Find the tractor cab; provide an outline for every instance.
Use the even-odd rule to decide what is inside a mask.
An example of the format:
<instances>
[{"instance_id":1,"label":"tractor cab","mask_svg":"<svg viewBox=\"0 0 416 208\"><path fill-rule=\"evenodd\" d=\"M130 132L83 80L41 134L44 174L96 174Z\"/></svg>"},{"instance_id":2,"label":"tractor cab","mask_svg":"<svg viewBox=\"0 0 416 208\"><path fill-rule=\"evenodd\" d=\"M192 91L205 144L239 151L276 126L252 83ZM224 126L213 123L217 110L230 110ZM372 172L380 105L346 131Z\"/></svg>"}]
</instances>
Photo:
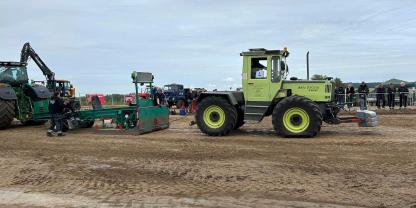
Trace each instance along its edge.
<instances>
[{"instance_id":1,"label":"tractor cab","mask_svg":"<svg viewBox=\"0 0 416 208\"><path fill-rule=\"evenodd\" d=\"M55 89L60 92L61 97L70 97L70 93L69 89L71 88L71 84L70 81L66 80L55 80Z\"/></svg>"},{"instance_id":2,"label":"tractor cab","mask_svg":"<svg viewBox=\"0 0 416 208\"><path fill-rule=\"evenodd\" d=\"M291 95L296 95L303 96L312 100L320 102L329 102L332 98L333 83L329 80L304 80L295 78L288 80L286 79L289 72L289 68L286 60L289 55L287 47L282 50L268 50L262 48L258 49L249 49L249 51L240 53L243 58L243 72L242 83L245 101L258 103L261 102L265 102L269 103Z\"/></svg>"},{"instance_id":3,"label":"tractor cab","mask_svg":"<svg viewBox=\"0 0 416 208\"><path fill-rule=\"evenodd\" d=\"M244 95L247 101L260 102L269 102L275 95L274 91L281 88L282 82L286 77L288 73L288 67L286 61L289 53L286 47L284 50L267 50L263 48L257 48L255 49L249 49L249 51L243 52L239 55L243 56L243 64L242 83Z\"/></svg>"},{"instance_id":4,"label":"tractor cab","mask_svg":"<svg viewBox=\"0 0 416 208\"><path fill-rule=\"evenodd\" d=\"M0 62L0 83L3 83L8 84L12 86L19 86L28 83L29 78L28 80L27 67L26 69L27 64L26 63L14 62Z\"/></svg>"},{"instance_id":5,"label":"tractor cab","mask_svg":"<svg viewBox=\"0 0 416 208\"><path fill-rule=\"evenodd\" d=\"M180 84L170 84L168 85L164 85L163 91L164 91L165 96L170 97L175 97L182 96L184 95L183 90L184 92L184 86Z\"/></svg>"}]
</instances>

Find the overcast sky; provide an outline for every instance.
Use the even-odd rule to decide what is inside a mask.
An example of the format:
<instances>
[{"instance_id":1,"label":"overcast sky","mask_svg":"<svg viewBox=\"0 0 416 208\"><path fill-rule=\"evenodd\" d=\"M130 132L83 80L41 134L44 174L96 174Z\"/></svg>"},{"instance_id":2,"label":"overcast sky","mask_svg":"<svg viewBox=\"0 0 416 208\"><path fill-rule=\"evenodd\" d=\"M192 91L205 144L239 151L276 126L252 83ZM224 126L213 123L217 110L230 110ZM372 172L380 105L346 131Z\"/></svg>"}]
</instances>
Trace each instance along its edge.
<instances>
[{"instance_id":1,"label":"overcast sky","mask_svg":"<svg viewBox=\"0 0 416 208\"><path fill-rule=\"evenodd\" d=\"M1 0L0 5L0 60L18 61L22 45L26 42L30 42L32 46L52 70L56 72L56 77L70 80L76 86L79 93L126 93L134 90L129 76L132 70L154 72L156 84L182 83L188 86L224 89L230 86L235 87L241 85L241 59L239 52L252 48L280 49L287 46L291 54L288 60L290 68L290 75L305 79L305 53L309 50L311 54L311 74L325 74L340 78L345 81L383 81L393 77L416 82L416 2L412 0L370 1L359 0L337 1L255 1L251 0L227 1L214 0L210 1L124 0L105 1L99 0L73 0L69 1L45 0ZM37 80L43 77L32 60L30 66L30 76Z\"/></svg>"}]
</instances>

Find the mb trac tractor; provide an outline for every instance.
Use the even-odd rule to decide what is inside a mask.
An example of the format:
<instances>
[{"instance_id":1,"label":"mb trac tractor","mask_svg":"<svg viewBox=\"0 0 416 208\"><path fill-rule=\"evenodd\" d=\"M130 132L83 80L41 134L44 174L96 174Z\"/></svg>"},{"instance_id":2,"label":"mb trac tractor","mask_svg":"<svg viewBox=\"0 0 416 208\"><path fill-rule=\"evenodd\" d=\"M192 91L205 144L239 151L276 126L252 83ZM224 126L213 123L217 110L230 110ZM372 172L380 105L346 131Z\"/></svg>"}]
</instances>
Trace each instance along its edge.
<instances>
[{"instance_id":1,"label":"mb trac tractor","mask_svg":"<svg viewBox=\"0 0 416 208\"><path fill-rule=\"evenodd\" d=\"M21 54L20 62L0 62L0 130L9 127L13 119L16 118L21 121L24 125L29 124L43 124L49 119L48 106L48 101L54 91L60 90L62 97L66 97L69 101L72 110L79 110L80 106L79 102L65 92L70 84L67 80L56 80L54 72L51 71L31 47L29 43L25 43L22 49ZM46 86L34 83L29 83L29 80L27 72L27 62L30 56L41 70L47 81Z\"/></svg>"},{"instance_id":2,"label":"mb trac tractor","mask_svg":"<svg viewBox=\"0 0 416 208\"><path fill-rule=\"evenodd\" d=\"M272 116L272 123L275 130L278 134L287 137L315 137L321 130L322 121L331 124L336 124L350 122L356 122L362 124L359 126L373 126L378 122L374 112L365 112L360 114L360 118L353 117L347 118L341 118L337 117L340 107L335 104L333 92L333 83L329 80L320 80L312 81L293 78L286 80L288 73L288 66L285 59L290 55L287 49L279 50L268 50L261 48L251 50L239 54L243 57L242 80L243 92L239 91L213 92L205 92L200 95L197 100L198 104L195 117L196 123L201 131L211 136L219 136L228 135L233 129L237 129L243 125L246 121L252 121L259 122L266 116Z\"/></svg>"}]
</instances>

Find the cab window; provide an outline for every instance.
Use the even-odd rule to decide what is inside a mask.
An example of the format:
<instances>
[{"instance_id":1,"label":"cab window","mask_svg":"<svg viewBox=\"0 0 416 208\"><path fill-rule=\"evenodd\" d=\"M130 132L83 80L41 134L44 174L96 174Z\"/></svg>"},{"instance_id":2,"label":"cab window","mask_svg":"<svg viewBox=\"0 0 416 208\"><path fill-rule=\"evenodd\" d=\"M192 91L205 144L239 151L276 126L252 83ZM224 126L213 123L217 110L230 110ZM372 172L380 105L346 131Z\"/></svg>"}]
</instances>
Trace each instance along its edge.
<instances>
[{"instance_id":1,"label":"cab window","mask_svg":"<svg viewBox=\"0 0 416 208\"><path fill-rule=\"evenodd\" d=\"M266 79L267 77L267 58L265 57L261 57L263 58L252 58L251 61L251 79Z\"/></svg>"},{"instance_id":2,"label":"cab window","mask_svg":"<svg viewBox=\"0 0 416 208\"><path fill-rule=\"evenodd\" d=\"M281 73L282 75L281 71L280 66L279 62L280 64L280 58L277 56L273 56L272 58L272 62L271 77L271 81L274 82L279 82L281 78Z\"/></svg>"}]
</instances>

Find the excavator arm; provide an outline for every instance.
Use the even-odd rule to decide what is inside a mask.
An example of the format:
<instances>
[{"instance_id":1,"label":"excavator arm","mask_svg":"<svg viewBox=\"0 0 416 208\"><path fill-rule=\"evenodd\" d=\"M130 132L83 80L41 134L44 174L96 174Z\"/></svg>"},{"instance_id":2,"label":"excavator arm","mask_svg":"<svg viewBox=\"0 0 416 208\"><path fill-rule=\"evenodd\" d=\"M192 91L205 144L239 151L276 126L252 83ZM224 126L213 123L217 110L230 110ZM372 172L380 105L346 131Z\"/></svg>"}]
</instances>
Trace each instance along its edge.
<instances>
[{"instance_id":1,"label":"excavator arm","mask_svg":"<svg viewBox=\"0 0 416 208\"><path fill-rule=\"evenodd\" d=\"M34 50L30 45L28 42L24 44L22 49L21 54L20 62L25 63L28 61L29 57L33 59L33 60L37 65L39 67L43 74L46 78L49 85L54 87L55 89L55 73L51 71L48 67Z\"/></svg>"}]
</instances>

